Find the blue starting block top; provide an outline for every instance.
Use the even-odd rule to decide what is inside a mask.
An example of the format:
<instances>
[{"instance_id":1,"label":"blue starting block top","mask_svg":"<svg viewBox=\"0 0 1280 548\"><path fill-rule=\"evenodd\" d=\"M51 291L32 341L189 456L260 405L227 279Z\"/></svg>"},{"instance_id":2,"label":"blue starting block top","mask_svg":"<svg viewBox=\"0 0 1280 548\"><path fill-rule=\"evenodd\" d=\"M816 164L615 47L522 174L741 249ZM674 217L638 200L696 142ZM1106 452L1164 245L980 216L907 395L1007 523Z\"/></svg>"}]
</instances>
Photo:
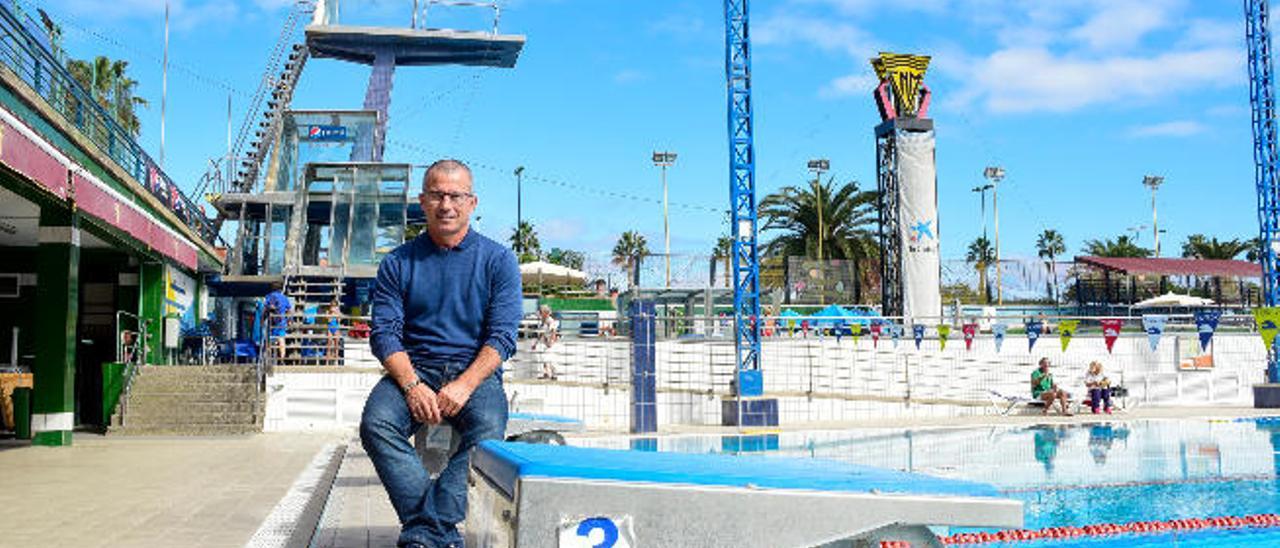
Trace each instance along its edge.
<instances>
[{"instance_id":1,"label":"blue starting block top","mask_svg":"<svg viewBox=\"0 0 1280 548\"><path fill-rule=\"evenodd\" d=\"M472 457L472 465L509 497L513 496L518 479L533 477L715 486L765 489L821 491L826 492L984 497L1000 497L995 487L987 484L902 472L821 459L645 452L491 441L481 442Z\"/></svg>"},{"instance_id":2,"label":"blue starting block top","mask_svg":"<svg viewBox=\"0 0 1280 548\"><path fill-rule=\"evenodd\" d=\"M516 420L535 421L570 424L582 424L581 420L574 418L555 415L517 412L509 414L508 420Z\"/></svg>"}]
</instances>

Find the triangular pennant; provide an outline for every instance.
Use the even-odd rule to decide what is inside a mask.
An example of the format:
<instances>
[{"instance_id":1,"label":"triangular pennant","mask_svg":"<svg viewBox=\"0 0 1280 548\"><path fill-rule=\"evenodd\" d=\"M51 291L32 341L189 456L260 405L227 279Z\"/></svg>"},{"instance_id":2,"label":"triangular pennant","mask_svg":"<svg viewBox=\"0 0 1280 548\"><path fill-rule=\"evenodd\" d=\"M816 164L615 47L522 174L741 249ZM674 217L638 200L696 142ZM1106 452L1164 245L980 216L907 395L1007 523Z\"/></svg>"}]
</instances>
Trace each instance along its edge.
<instances>
[{"instance_id":1,"label":"triangular pennant","mask_svg":"<svg viewBox=\"0 0 1280 548\"><path fill-rule=\"evenodd\" d=\"M870 326L871 335L873 342L873 348L878 348L878 341L880 337L882 329L882 324L875 320Z\"/></svg>"},{"instance_id":2,"label":"triangular pennant","mask_svg":"<svg viewBox=\"0 0 1280 548\"><path fill-rule=\"evenodd\" d=\"M1102 328L1106 347L1109 353L1112 353L1114 345L1120 334L1123 320L1119 319L1102 319L1100 321Z\"/></svg>"},{"instance_id":3,"label":"triangular pennant","mask_svg":"<svg viewBox=\"0 0 1280 548\"><path fill-rule=\"evenodd\" d=\"M967 323L962 326L963 337L965 342L966 350L971 350L973 341L976 335L978 326L974 323Z\"/></svg>"},{"instance_id":4,"label":"triangular pennant","mask_svg":"<svg viewBox=\"0 0 1280 548\"><path fill-rule=\"evenodd\" d=\"M1079 324L1079 320L1061 320L1058 325L1058 331L1061 344L1061 350L1065 352L1075 334Z\"/></svg>"},{"instance_id":5,"label":"triangular pennant","mask_svg":"<svg viewBox=\"0 0 1280 548\"><path fill-rule=\"evenodd\" d=\"M904 333L904 329L903 326L896 324L891 324L889 327L889 331L894 349L896 349Z\"/></svg>"},{"instance_id":6,"label":"triangular pennant","mask_svg":"<svg viewBox=\"0 0 1280 548\"><path fill-rule=\"evenodd\" d=\"M1255 318L1259 334L1261 335L1265 346L1270 350L1274 343L1280 323L1280 308L1276 307L1263 307L1254 309Z\"/></svg>"},{"instance_id":7,"label":"triangular pennant","mask_svg":"<svg viewBox=\"0 0 1280 548\"><path fill-rule=\"evenodd\" d=\"M1029 344L1028 349L1029 353L1034 347L1043 329L1043 322L1036 320L1030 320L1025 323L1025 329Z\"/></svg>"},{"instance_id":8,"label":"triangular pennant","mask_svg":"<svg viewBox=\"0 0 1280 548\"><path fill-rule=\"evenodd\" d=\"M917 350L919 350L924 337L925 331L925 326L921 324L913 324L912 328L913 330L913 337Z\"/></svg>"},{"instance_id":9,"label":"triangular pennant","mask_svg":"<svg viewBox=\"0 0 1280 548\"><path fill-rule=\"evenodd\" d=\"M1144 330L1147 333L1151 351L1156 351L1161 337L1164 331L1167 320L1167 315L1144 315L1142 319Z\"/></svg>"},{"instance_id":10,"label":"triangular pennant","mask_svg":"<svg viewBox=\"0 0 1280 548\"><path fill-rule=\"evenodd\" d=\"M1001 322L992 325L993 338L997 353L999 353L1001 349L1006 336L1008 325Z\"/></svg>"},{"instance_id":11,"label":"triangular pennant","mask_svg":"<svg viewBox=\"0 0 1280 548\"><path fill-rule=\"evenodd\" d=\"M1200 341L1202 347L1202 351L1207 351L1210 343L1218 325L1221 315L1221 310L1203 310L1195 312L1195 320Z\"/></svg>"},{"instance_id":12,"label":"triangular pennant","mask_svg":"<svg viewBox=\"0 0 1280 548\"><path fill-rule=\"evenodd\" d=\"M850 334L853 339L854 345L856 347L862 333L862 324L854 322L850 324L849 328Z\"/></svg>"},{"instance_id":13,"label":"triangular pennant","mask_svg":"<svg viewBox=\"0 0 1280 548\"><path fill-rule=\"evenodd\" d=\"M951 326L943 324L937 326L937 330L939 335L940 347L941 350L945 350L946 343L950 334L951 330Z\"/></svg>"}]
</instances>

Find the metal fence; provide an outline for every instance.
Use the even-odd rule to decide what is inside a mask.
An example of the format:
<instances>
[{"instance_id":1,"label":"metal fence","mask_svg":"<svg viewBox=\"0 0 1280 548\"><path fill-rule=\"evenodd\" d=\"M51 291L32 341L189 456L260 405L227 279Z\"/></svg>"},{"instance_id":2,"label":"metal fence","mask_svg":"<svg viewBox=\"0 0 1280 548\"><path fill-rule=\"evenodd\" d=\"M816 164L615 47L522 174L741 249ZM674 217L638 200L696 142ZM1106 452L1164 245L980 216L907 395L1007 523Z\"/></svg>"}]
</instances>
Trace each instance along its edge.
<instances>
[{"instance_id":1,"label":"metal fence","mask_svg":"<svg viewBox=\"0 0 1280 548\"><path fill-rule=\"evenodd\" d=\"M110 158L117 166L141 184L207 242L216 242L218 237L211 222L205 217L199 206L183 193L140 146L133 137L70 73L51 49L41 33L39 25L12 0L0 0L0 62L41 97L50 109L75 128L105 156Z\"/></svg>"}]
</instances>

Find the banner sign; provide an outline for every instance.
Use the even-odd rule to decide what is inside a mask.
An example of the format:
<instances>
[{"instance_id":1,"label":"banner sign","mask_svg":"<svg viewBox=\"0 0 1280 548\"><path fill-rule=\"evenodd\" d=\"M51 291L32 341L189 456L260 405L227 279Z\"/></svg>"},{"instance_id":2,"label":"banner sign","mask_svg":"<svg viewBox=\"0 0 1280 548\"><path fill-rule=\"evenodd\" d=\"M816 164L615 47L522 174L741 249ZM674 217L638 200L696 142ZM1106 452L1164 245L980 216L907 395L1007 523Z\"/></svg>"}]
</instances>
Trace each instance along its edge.
<instances>
[{"instance_id":1,"label":"banner sign","mask_svg":"<svg viewBox=\"0 0 1280 548\"><path fill-rule=\"evenodd\" d=\"M1280 322L1280 307L1262 307L1254 310L1255 319L1259 333L1262 337L1265 346L1270 349L1274 344Z\"/></svg>"},{"instance_id":2,"label":"banner sign","mask_svg":"<svg viewBox=\"0 0 1280 548\"><path fill-rule=\"evenodd\" d=\"M347 127L339 125L312 125L308 127L305 140L314 141L340 142L347 140Z\"/></svg>"},{"instance_id":3,"label":"banner sign","mask_svg":"<svg viewBox=\"0 0 1280 548\"><path fill-rule=\"evenodd\" d=\"M1079 324L1079 320L1060 320L1058 327L1058 331L1061 345L1061 349L1064 353L1069 345L1071 340L1074 336Z\"/></svg>"},{"instance_id":4,"label":"banner sign","mask_svg":"<svg viewBox=\"0 0 1280 548\"><path fill-rule=\"evenodd\" d=\"M870 326L871 335L873 342L873 348L878 348L878 341L880 337L882 328L882 324L878 322L873 322Z\"/></svg>"},{"instance_id":5,"label":"banner sign","mask_svg":"<svg viewBox=\"0 0 1280 548\"><path fill-rule=\"evenodd\" d=\"M900 221L897 236L901 246L901 273L903 314L910 322L916 317L938 317L942 312L939 233L935 139L934 131L910 131L899 128L894 134L897 145L894 149L897 169L899 195L897 217Z\"/></svg>"},{"instance_id":6,"label":"banner sign","mask_svg":"<svg viewBox=\"0 0 1280 548\"><path fill-rule=\"evenodd\" d=\"M939 335L940 347L941 350L945 350L946 343L950 334L951 330L951 326L943 324L937 325L937 330Z\"/></svg>"},{"instance_id":7,"label":"banner sign","mask_svg":"<svg viewBox=\"0 0 1280 548\"><path fill-rule=\"evenodd\" d=\"M1038 320L1030 320L1025 323L1026 336L1027 335L1029 344L1028 349L1029 353L1033 349L1043 329L1043 322Z\"/></svg>"},{"instance_id":8,"label":"banner sign","mask_svg":"<svg viewBox=\"0 0 1280 548\"><path fill-rule=\"evenodd\" d=\"M1165 325L1168 319L1166 315L1143 315L1142 320L1144 329L1148 336L1148 340L1152 351L1156 351L1161 337L1165 329Z\"/></svg>"},{"instance_id":9,"label":"banner sign","mask_svg":"<svg viewBox=\"0 0 1280 548\"><path fill-rule=\"evenodd\" d=\"M977 332L977 324L973 323L967 323L962 326L963 337L965 342L966 350L972 350L972 344Z\"/></svg>"},{"instance_id":10,"label":"banner sign","mask_svg":"<svg viewBox=\"0 0 1280 548\"><path fill-rule=\"evenodd\" d=\"M1112 353L1114 345L1119 336L1123 322L1121 319L1102 319L1101 323L1105 344L1109 354Z\"/></svg>"},{"instance_id":11,"label":"banner sign","mask_svg":"<svg viewBox=\"0 0 1280 548\"><path fill-rule=\"evenodd\" d=\"M922 324L913 324L913 336L917 350L919 350L925 333L925 326Z\"/></svg>"},{"instance_id":12,"label":"banner sign","mask_svg":"<svg viewBox=\"0 0 1280 548\"><path fill-rule=\"evenodd\" d=\"M1195 312L1195 321L1201 345L1201 350L1206 352L1218 325L1221 315L1221 310L1202 310Z\"/></svg>"},{"instance_id":13,"label":"banner sign","mask_svg":"<svg viewBox=\"0 0 1280 548\"><path fill-rule=\"evenodd\" d=\"M992 324L992 331L996 349L996 352L999 353L1006 336L1008 325L1002 322Z\"/></svg>"}]
</instances>

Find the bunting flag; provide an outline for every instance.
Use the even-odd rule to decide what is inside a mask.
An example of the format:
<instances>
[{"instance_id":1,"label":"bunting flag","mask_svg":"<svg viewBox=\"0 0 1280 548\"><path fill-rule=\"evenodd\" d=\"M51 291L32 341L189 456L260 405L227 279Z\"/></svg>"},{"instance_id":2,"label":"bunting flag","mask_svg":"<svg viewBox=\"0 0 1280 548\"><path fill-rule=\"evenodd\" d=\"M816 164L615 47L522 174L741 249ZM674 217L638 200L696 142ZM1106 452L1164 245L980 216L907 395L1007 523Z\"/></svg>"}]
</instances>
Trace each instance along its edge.
<instances>
[{"instance_id":1,"label":"bunting flag","mask_svg":"<svg viewBox=\"0 0 1280 548\"><path fill-rule=\"evenodd\" d=\"M855 322L850 324L849 328L851 336L852 337L854 346L856 347L862 333L862 324Z\"/></svg>"},{"instance_id":2,"label":"bunting flag","mask_svg":"<svg viewBox=\"0 0 1280 548\"><path fill-rule=\"evenodd\" d=\"M1025 323L1026 336L1027 335L1029 344L1028 349L1029 353L1033 349L1043 329L1043 322L1036 320L1030 320Z\"/></svg>"},{"instance_id":3,"label":"bunting flag","mask_svg":"<svg viewBox=\"0 0 1280 548\"><path fill-rule=\"evenodd\" d=\"M1167 320L1167 315L1143 315L1142 320L1144 329L1148 336L1151 351L1156 352L1161 337L1164 331Z\"/></svg>"},{"instance_id":4,"label":"bunting flag","mask_svg":"<svg viewBox=\"0 0 1280 548\"><path fill-rule=\"evenodd\" d=\"M894 350L898 347L899 342L904 333L904 329L903 326L896 324L890 324L889 329L890 334Z\"/></svg>"},{"instance_id":5,"label":"bunting flag","mask_svg":"<svg viewBox=\"0 0 1280 548\"><path fill-rule=\"evenodd\" d=\"M870 327L871 336L873 341L873 348L878 348L878 341L880 337L882 328L882 324L877 321L873 321Z\"/></svg>"},{"instance_id":6,"label":"bunting flag","mask_svg":"<svg viewBox=\"0 0 1280 548\"><path fill-rule=\"evenodd\" d=\"M966 350L971 350L973 341L977 332L977 324L973 323L969 323L962 325L962 332L966 347Z\"/></svg>"},{"instance_id":7,"label":"bunting flag","mask_svg":"<svg viewBox=\"0 0 1280 548\"><path fill-rule=\"evenodd\" d=\"M1221 315L1221 310L1203 310L1195 312L1195 321L1200 341L1202 347L1202 351L1207 351L1210 343L1218 325Z\"/></svg>"},{"instance_id":8,"label":"bunting flag","mask_svg":"<svg viewBox=\"0 0 1280 548\"><path fill-rule=\"evenodd\" d=\"M996 352L999 353L1006 336L1008 325L1002 322L999 322L992 325L992 331L996 349Z\"/></svg>"},{"instance_id":9,"label":"bunting flag","mask_svg":"<svg viewBox=\"0 0 1280 548\"><path fill-rule=\"evenodd\" d=\"M1255 318L1258 330L1263 339L1264 344L1269 350L1273 346L1278 330L1277 325L1280 325L1280 307L1262 307L1254 309Z\"/></svg>"},{"instance_id":10,"label":"bunting flag","mask_svg":"<svg viewBox=\"0 0 1280 548\"><path fill-rule=\"evenodd\" d=\"M1074 336L1079 324L1079 320L1061 320L1058 325L1058 330L1061 346L1061 350L1065 352Z\"/></svg>"},{"instance_id":11,"label":"bunting flag","mask_svg":"<svg viewBox=\"0 0 1280 548\"><path fill-rule=\"evenodd\" d=\"M1105 344L1109 354L1112 353L1114 345L1120 334L1123 320L1119 319L1101 319L1101 323Z\"/></svg>"},{"instance_id":12,"label":"bunting flag","mask_svg":"<svg viewBox=\"0 0 1280 548\"><path fill-rule=\"evenodd\" d=\"M937 330L939 335L940 347L941 350L945 350L946 343L948 339L949 335L951 331L951 326L943 324L937 325Z\"/></svg>"},{"instance_id":13,"label":"bunting flag","mask_svg":"<svg viewBox=\"0 0 1280 548\"><path fill-rule=\"evenodd\" d=\"M925 326L921 324L913 324L913 336L917 350L919 350L925 333Z\"/></svg>"}]
</instances>

